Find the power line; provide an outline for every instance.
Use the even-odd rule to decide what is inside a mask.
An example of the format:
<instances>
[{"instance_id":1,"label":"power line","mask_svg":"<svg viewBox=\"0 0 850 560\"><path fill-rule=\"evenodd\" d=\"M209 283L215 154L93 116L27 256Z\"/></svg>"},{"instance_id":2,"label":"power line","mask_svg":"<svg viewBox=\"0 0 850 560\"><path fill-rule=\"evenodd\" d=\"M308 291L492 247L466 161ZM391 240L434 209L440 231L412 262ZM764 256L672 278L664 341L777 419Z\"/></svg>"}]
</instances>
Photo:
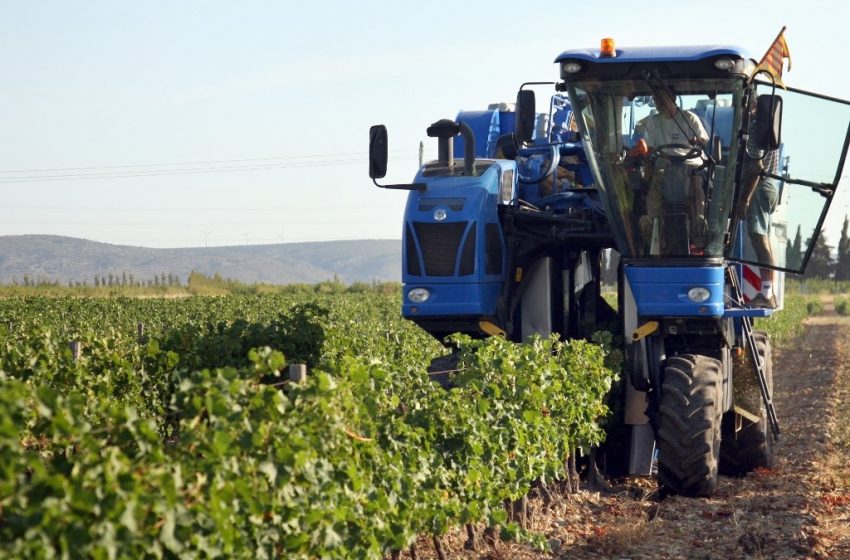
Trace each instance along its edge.
<instances>
[{"instance_id":1,"label":"power line","mask_svg":"<svg viewBox=\"0 0 850 560\"><path fill-rule=\"evenodd\" d=\"M340 153L308 154L285 156L277 156L231 159L215 160L207 160L180 162L126 164L107 166L86 166L38 169L12 170L0 170L0 175L7 174L36 173L52 173L70 171L83 171L151 167L163 167L207 165L215 165L247 162L289 160L300 160L314 158L333 158L357 156L362 157L364 152L344 152ZM397 157L408 155L412 157L417 154L419 150L391 150L390 153Z\"/></svg>"},{"instance_id":2,"label":"power line","mask_svg":"<svg viewBox=\"0 0 850 560\"><path fill-rule=\"evenodd\" d=\"M352 159L324 160L312 162L296 162L285 164L253 165L229 167L215 167L156 170L144 172L133 173L111 172L70 174L41 176L33 175L29 176L0 178L1 184L54 181L111 179L141 177L152 177L172 175L203 174L228 173L237 172L282 169L317 167L331 167L343 165L364 165L366 160L362 158Z\"/></svg>"}]
</instances>

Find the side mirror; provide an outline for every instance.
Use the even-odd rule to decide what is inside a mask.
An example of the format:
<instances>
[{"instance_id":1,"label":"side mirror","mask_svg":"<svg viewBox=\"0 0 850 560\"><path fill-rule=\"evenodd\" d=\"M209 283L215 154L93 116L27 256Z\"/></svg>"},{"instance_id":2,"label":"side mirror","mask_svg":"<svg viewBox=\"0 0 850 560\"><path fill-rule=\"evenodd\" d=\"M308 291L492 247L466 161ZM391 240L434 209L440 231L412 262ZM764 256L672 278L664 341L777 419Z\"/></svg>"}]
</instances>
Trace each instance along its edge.
<instances>
[{"instance_id":1,"label":"side mirror","mask_svg":"<svg viewBox=\"0 0 850 560\"><path fill-rule=\"evenodd\" d=\"M517 97L516 108L517 113L516 134L517 141L521 143L527 143L532 141L536 117L536 109L535 92L532 90L520 90Z\"/></svg>"},{"instance_id":2,"label":"side mirror","mask_svg":"<svg viewBox=\"0 0 850 560\"><path fill-rule=\"evenodd\" d=\"M756 124L754 132L754 140L756 148L762 150L774 150L778 148L781 142L782 98L776 95L764 94L757 97L756 114Z\"/></svg>"},{"instance_id":3,"label":"side mirror","mask_svg":"<svg viewBox=\"0 0 850 560\"><path fill-rule=\"evenodd\" d=\"M388 155L388 139L387 130L384 125L375 125L370 127L369 136L369 175L375 185L381 188L391 189L424 191L427 187L424 183L420 183L389 185L378 185L376 179L385 177L387 171Z\"/></svg>"},{"instance_id":4,"label":"side mirror","mask_svg":"<svg viewBox=\"0 0 850 560\"><path fill-rule=\"evenodd\" d=\"M369 177L374 179L386 177L388 157L388 139L387 130L384 125L375 125L370 127L369 136Z\"/></svg>"}]
</instances>

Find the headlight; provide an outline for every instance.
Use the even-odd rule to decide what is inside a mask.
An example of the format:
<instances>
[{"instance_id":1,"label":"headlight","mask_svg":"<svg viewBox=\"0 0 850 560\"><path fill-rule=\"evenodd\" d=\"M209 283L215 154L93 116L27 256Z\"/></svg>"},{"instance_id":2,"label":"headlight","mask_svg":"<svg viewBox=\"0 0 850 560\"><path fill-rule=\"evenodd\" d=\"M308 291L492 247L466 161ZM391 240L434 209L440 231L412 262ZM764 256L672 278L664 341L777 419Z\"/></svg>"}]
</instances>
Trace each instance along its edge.
<instances>
[{"instance_id":1,"label":"headlight","mask_svg":"<svg viewBox=\"0 0 850 560\"><path fill-rule=\"evenodd\" d=\"M408 298L411 302L416 303L422 303L428 300L430 296L429 290L422 288L414 288L408 292Z\"/></svg>"},{"instance_id":2,"label":"headlight","mask_svg":"<svg viewBox=\"0 0 850 560\"><path fill-rule=\"evenodd\" d=\"M719 58L714 61L714 65L717 69L722 70L728 70L732 69L734 65L734 60L727 58Z\"/></svg>"},{"instance_id":3,"label":"headlight","mask_svg":"<svg viewBox=\"0 0 850 560\"><path fill-rule=\"evenodd\" d=\"M690 300L694 302L703 302L709 299L711 295L710 290L704 287L693 287L688 290L687 295Z\"/></svg>"},{"instance_id":4,"label":"headlight","mask_svg":"<svg viewBox=\"0 0 850 560\"><path fill-rule=\"evenodd\" d=\"M563 64L563 69L564 73L569 74L574 74L580 71L582 68L581 64L577 62L567 62Z\"/></svg>"}]
</instances>

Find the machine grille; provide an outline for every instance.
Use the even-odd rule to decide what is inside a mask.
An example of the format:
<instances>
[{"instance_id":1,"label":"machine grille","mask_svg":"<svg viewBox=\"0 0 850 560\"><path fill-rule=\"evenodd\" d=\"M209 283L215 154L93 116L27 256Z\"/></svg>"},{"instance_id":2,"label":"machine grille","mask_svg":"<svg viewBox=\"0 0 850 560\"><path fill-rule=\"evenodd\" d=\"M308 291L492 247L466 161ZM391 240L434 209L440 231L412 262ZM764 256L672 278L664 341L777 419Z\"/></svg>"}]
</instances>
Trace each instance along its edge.
<instances>
[{"instance_id":1,"label":"machine grille","mask_svg":"<svg viewBox=\"0 0 850 560\"><path fill-rule=\"evenodd\" d=\"M419 211L429 211L438 206L444 206L453 211L460 211L463 209L465 200L464 198L421 198L418 207Z\"/></svg>"},{"instance_id":2,"label":"machine grille","mask_svg":"<svg viewBox=\"0 0 850 560\"><path fill-rule=\"evenodd\" d=\"M405 225L405 241L406 263L408 275L421 276L422 274L418 252L416 246L415 238L411 230L409 225Z\"/></svg>"},{"instance_id":3,"label":"machine grille","mask_svg":"<svg viewBox=\"0 0 850 560\"><path fill-rule=\"evenodd\" d=\"M475 270L476 234L476 224L473 223L465 239L461 256L459 276L465 276L473 274Z\"/></svg>"},{"instance_id":4,"label":"machine grille","mask_svg":"<svg viewBox=\"0 0 850 560\"><path fill-rule=\"evenodd\" d=\"M429 276L450 276L454 274L458 251L467 224L466 222L438 223L414 222L413 225L422 254L425 268L425 274Z\"/></svg>"},{"instance_id":5,"label":"machine grille","mask_svg":"<svg viewBox=\"0 0 850 560\"><path fill-rule=\"evenodd\" d=\"M499 225L495 223L489 223L485 225L485 273L489 275L492 274L501 274L503 270L503 260L502 243Z\"/></svg>"}]
</instances>

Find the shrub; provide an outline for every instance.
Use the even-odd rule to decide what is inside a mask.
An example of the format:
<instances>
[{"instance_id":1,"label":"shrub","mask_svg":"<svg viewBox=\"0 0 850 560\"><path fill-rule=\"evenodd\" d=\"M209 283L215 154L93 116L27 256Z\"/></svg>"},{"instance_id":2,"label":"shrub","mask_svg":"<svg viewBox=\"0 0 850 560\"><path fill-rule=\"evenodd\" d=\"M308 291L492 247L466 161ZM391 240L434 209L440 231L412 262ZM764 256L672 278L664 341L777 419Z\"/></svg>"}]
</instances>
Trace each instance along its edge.
<instances>
[{"instance_id":1,"label":"shrub","mask_svg":"<svg viewBox=\"0 0 850 560\"><path fill-rule=\"evenodd\" d=\"M818 299L812 299L807 302L806 307L808 316L820 314L823 312L823 306L822 302Z\"/></svg>"}]
</instances>

